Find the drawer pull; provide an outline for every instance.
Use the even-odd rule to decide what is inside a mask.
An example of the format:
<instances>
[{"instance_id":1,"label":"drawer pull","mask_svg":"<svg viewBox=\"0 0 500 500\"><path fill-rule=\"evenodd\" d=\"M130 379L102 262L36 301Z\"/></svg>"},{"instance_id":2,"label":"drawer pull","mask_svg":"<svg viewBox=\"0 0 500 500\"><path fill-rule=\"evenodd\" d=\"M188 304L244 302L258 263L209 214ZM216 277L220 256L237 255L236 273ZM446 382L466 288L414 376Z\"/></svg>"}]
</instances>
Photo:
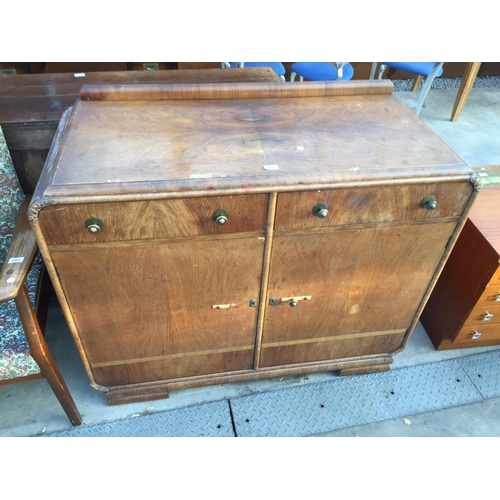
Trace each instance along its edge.
<instances>
[{"instance_id":1,"label":"drawer pull","mask_svg":"<svg viewBox=\"0 0 500 500\"><path fill-rule=\"evenodd\" d=\"M85 221L85 225L87 229L90 233L95 234L99 233L102 229L104 225L102 221L100 219L91 217L93 218L90 218Z\"/></svg>"},{"instance_id":2,"label":"drawer pull","mask_svg":"<svg viewBox=\"0 0 500 500\"><path fill-rule=\"evenodd\" d=\"M226 309L234 307L236 307L236 303L232 303L230 304L226 304L212 305L212 309Z\"/></svg>"},{"instance_id":3,"label":"drawer pull","mask_svg":"<svg viewBox=\"0 0 500 500\"><path fill-rule=\"evenodd\" d=\"M480 338L482 334L476 331L474 332L476 333L472 334L471 339L474 340L478 339Z\"/></svg>"},{"instance_id":4,"label":"drawer pull","mask_svg":"<svg viewBox=\"0 0 500 500\"><path fill-rule=\"evenodd\" d=\"M326 203L318 203L313 209L313 214L319 218L323 218L327 217L329 213L328 206Z\"/></svg>"},{"instance_id":5,"label":"drawer pull","mask_svg":"<svg viewBox=\"0 0 500 500\"><path fill-rule=\"evenodd\" d=\"M313 296L299 296L295 297L290 297L282 298L281 301L282 303L287 302L289 302L290 307L296 307L299 303L299 301L306 300L311 300Z\"/></svg>"},{"instance_id":6,"label":"drawer pull","mask_svg":"<svg viewBox=\"0 0 500 500\"><path fill-rule=\"evenodd\" d=\"M217 210L213 213L212 218L218 225L224 225L228 222L229 214L227 211L220 209L221 210Z\"/></svg>"},{"instance_id":7,"label":"drawer pull","mask_svg":"<svg viewBox=\"0 0 500 500\"><path fill-rule=\"evenodd\" d=\"M482 319L482 321L490 321L493 317L494 315L490 313L486 312L486 313Z\"/></svg>"},{"instance_id":8,"label":"drawer pull","mask_svg":"<svg viewBox=\"0 0 500 500\"><path fill-rule=\"evenodd\" d=\"M500 302L500 293L496 296L495 301L496 302Z\"/></svg>"},{"instance_id":9,"label":"drawer pull","mask_svg":"<svg viewBox=\"0 0 500 500\"><path fill-rule=\"evenodd\" d=\"M435 196L429 195L431 196L426 196L421 202L420 204L422 208L424 208L428 210L434 210L437 206L437 201Z\"/></svg>"}]
</instances>

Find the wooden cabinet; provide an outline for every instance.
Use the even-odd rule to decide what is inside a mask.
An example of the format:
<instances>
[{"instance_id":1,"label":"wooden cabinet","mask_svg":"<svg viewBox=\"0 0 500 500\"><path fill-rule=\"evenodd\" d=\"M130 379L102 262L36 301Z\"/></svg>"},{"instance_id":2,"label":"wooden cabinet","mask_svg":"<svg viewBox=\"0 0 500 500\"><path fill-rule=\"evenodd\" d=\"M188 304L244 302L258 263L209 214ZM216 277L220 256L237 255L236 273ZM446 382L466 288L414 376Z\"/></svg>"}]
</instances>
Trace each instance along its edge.
<instances>
[{"instance_id":1,"label":"wooden cabinet","mask_svg":"<svg viewBox=\"0 0 500 500\"><path fill-rule=\"evenodd\" d=\"M500 344L500 222L498 218L500 211L500 187L491 187L481 191L465 225L422 315L421 321L433 343L438 350L496 345Z\"/></svg>"},{"instance_id":2,"label":"wooden cabinet","mask_svg":"<svg viewBox=\"0 0 500 500\"><path fill-rule=\"evenodd\" d=\"M390 82L343 83L249 84L134 86L82 88L81 98L62 120L28 213L57 293L93 387L106 391L110 404L165 397L170 389L329 370L346 374L388 370L393 354L404 348L475 197L477 183L471 170L393 95Z\"/></svg>"}]
</instances>

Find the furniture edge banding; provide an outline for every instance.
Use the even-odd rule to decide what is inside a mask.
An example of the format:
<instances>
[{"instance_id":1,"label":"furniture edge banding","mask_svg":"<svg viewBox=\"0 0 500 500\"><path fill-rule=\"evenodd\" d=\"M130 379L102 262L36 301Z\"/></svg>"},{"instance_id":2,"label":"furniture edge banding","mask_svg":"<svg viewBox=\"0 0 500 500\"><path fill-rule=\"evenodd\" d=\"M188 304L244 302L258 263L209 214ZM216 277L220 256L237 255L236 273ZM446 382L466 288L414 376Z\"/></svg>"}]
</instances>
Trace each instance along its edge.
<instances>
[{"instance_id":1,"label":"furniture edge banding","mask_svg":"<svg viewBox=\"0 0 500 500\"><path fill-rule=\"evenodd\" d=\"M79 95L81 101L113 101L136 100L170 100L227 99L280 98L322 97L340 96L393 94L394 86L390 80L349 80L351 81L315 82L263 82L203 84L86 84L82 86Z\"/></svg>"}]
</instances>

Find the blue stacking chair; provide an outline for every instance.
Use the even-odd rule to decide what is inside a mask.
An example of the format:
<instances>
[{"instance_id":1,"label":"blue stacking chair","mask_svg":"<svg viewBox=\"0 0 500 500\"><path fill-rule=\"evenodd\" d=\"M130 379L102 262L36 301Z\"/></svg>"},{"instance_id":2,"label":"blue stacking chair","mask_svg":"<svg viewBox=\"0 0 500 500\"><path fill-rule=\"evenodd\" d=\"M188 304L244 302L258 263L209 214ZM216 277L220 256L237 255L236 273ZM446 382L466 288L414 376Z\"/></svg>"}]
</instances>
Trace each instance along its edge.
<instances>
[{"instance_id":1,"label":"blue stacking chair","mask_svg":"<svg viewBox=\"0 0 500 500\"><path fill-rule=\"evenodd\" d=\"M295 81L295 77L298 75L301 82L304 78L313 81L351 80L354 74L354 70L351 64L338 62L334 64L327 62L296 62L291 65L292 74L291 72L290 81Z\"/></svg>"},{"instance_id":2,"label":"blue stacking chair","mask_svg":"<svg viewBox=\"0 0 500 500\"><path fill-rule=\"evenodd\" d=\"M381 79L384 72L388 67L393 69L406 71L426 78L425 82L419 97L415 111L416 115L418 116L424 104L434 79L442 74L443 70L443 62L382 62L378 74L378 79ZM370 79L374 78L377 65L377 62L373 62L370 75ZM416 90L415 85L412 89Z\"/></svg>"}]
</instances>

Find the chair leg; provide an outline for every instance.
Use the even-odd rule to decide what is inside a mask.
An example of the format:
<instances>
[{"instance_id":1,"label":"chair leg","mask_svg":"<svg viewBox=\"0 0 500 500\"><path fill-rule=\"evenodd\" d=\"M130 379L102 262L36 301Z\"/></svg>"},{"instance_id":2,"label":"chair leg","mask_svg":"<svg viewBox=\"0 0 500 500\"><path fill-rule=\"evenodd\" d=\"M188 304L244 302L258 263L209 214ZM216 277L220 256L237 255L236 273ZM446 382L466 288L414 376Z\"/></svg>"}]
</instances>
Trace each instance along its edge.
<instances>
[{"instance_id":1,"label":"chair leg","mask_svg":"<svg viewBox=\"0 0 500 500\"><path fill-rule=\"evenodd\" d=\"M424 104L431 86L434 79L444 63L436 63L435 65L426 79L418 100L417 105L414 113L418 116Z\"/></svg>"},{"instance_id":2,"label":"chair leg","mask_svg":"<svg viewBox=\"0 0 500 500\"><path fill-rule=\"evenodd\" d=\"M290 77L290 82L294 82L295 81L296 73L292 71Z\"/></svg>"},{"instance_id":3,"label":"chair leg","mask_svg":"<svg viewBox=\"0 0 500 500\"><path fill-rule=\"evenodd\" d=\"M417 75L414 79L413 85L411 89L412 93L413 92L417 91L420 84L422 82L423 76L419 75Z\"/></svg>"},{"instance_id":4,"label":"chair leg","mask_svg":"<svg viewBox=\"0 0 500 500\"><path fill-rule=\"evenodd\" d=\"M82 418L70 393L49 350L41 331L38 323L25 286L22 286L15 301L32 356L40 367L42 373L47 380L72 424L76 426L82 424Z\"/></svg>"},{"instance_id":5,"label":"chair leg","mask_svg":"<svg viewBox=\"0 0 500 500\"><path fill-rule=\"evenodd\" d=\"M381 79L384 72L387 67L386 65L382 64L381 65L379 69L378 77L379 81Z\"/></svg>"},{"instance_id":6,"label":"chair leg","mask_svg":"<svg viewBox=\"0 0 500 500\"><path fill-rule=\"evenodd\" d=\"M375 74L376 70L376 69L378 62L373 62L371 68L370 75L369 79L371 80L374 79Z\"/></svg>"}]
</instances>

